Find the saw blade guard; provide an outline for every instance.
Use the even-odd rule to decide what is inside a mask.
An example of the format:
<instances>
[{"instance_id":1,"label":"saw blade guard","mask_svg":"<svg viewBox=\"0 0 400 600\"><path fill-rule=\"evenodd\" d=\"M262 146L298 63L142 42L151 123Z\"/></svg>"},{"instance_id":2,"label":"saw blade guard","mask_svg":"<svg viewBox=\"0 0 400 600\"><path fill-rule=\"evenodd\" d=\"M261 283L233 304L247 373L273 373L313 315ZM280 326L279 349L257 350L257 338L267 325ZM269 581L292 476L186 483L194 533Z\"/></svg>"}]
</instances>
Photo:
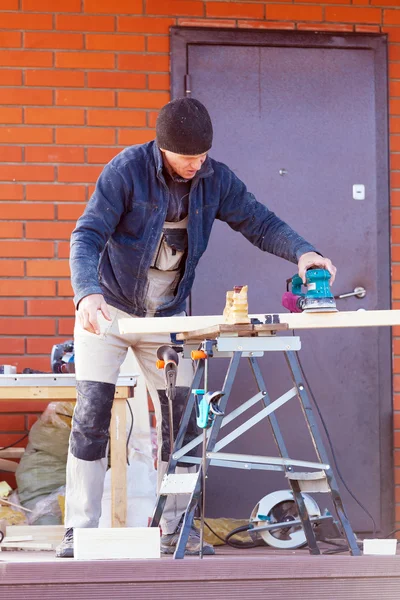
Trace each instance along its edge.
<instances>
[{"instance_id":1,"label":"saw blade guard","mask_svg":"<svg viewBox=\"0 0 400 600\"><path fill-rule=\"evenodd\" d=\"M297 506L292 493L290 490L280 490L264 496L254 508L251 514L250 521L255 527L269 524L282 523L282 527L278 529L258 531L253 533L249 531L250 535L260 536L264 542L272 547L280 549L294 549L299 548L307 544L306 537L302 528L300 525L290 526L290 522L299 518ZM309 495L303 493L302 495L310 518L321 516L321 511L316 501Z\"/></svg>"}]
</instances>

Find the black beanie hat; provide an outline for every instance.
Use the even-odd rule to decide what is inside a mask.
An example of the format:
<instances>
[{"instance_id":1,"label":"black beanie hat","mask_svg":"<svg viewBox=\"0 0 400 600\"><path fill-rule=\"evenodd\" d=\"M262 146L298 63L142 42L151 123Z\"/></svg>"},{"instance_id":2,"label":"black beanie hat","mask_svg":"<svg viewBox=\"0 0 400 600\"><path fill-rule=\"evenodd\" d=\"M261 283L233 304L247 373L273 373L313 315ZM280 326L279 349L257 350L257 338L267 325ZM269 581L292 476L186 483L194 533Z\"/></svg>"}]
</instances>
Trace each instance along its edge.
<instances>
[{"instance_id":1,"label":"black beanie hat","mask_svg":"<svg viewBox=\"0 0 400 600\"><path fill-rule=\"evenodd\" d=\"M213 132L211 120L208 112L204 105L196 99L183 97L176 99L168 103L162 108L157 119L156 126L156 140L159 147L163 149L177 154L194 156L208 152L212 146Z\"/></svg>"}]
</instances>

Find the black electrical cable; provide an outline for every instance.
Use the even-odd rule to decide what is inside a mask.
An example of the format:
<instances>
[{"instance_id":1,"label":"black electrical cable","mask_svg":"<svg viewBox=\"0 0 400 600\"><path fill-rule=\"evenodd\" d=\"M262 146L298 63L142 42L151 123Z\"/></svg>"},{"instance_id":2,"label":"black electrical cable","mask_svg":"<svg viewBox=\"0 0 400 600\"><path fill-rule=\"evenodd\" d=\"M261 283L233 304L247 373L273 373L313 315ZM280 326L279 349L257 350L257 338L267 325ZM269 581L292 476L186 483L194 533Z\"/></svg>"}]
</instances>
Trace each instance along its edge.
<instances>
[{"instance_id":1,"label":"black electrical cable","mask_svg":"<svg viewBox=\"0 0 400 600\"><path fill-rule=\"evenodd\" d=\"M22 441L28 437L29 433L28 433L16 441L4 447L0 448L0 450L5 450L10 448L18 444Z\"/></svg>"},{"instance_id":2,"label":"black electrical cable","mask_svg":"<svg viewBox=\"0 0 400 600\"><path fill-rule=\"evenodd\" d=\"M126 447L127 461L127 465L130 466L129 459L129 450L128 452L129 445L134 423L134 418L131 405L130 404L128 399L127 398L126 402L130 413L131 421L129 432L127 438Z\"/></svg>"},{"instance_id":3,"label":"black electrical cable","mask_svg":"<svg viewBox=\"0 0 400 600\"><path fill-rule=\"evenodd\" d=\"M309 382L302 365L298 352L296 354L300 369L301 372L319 416L326 435L331 450L332 456L335 466L337 473L345 488L350 495L360 507L368 516L371 520L373 525L373 535L376 536L376 523L372 515L367 509L357 498L354 494L349 488L347 484L342 475L337 462L335 453L333 448L333 444L328 430L324 419ZM292 334L295 335L294 329Z\"/></svg>"}]
</instances>

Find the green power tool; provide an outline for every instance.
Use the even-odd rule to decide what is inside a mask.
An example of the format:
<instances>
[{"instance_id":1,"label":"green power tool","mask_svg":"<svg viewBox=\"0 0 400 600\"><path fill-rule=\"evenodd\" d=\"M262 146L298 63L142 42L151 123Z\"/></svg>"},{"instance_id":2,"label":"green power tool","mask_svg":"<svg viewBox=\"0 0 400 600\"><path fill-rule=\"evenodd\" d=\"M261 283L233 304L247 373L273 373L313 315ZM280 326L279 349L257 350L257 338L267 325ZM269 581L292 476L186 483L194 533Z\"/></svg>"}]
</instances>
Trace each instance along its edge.
<instances>
[{"instance_id":1,"label":"green power tool","mask_svg":"<svg viewBox=\"0 0 400 600\"><path fill-rule=\"evenodd\" d=\"M294 275L291 279L287 280L287 291L282 298L282 304L292 312L337 312L335 300L330 289L330 275L329 271L319 268L313 268L306 271L306 292L302 291L303 282L299 275Z\"/></svg>"}]
</instances>

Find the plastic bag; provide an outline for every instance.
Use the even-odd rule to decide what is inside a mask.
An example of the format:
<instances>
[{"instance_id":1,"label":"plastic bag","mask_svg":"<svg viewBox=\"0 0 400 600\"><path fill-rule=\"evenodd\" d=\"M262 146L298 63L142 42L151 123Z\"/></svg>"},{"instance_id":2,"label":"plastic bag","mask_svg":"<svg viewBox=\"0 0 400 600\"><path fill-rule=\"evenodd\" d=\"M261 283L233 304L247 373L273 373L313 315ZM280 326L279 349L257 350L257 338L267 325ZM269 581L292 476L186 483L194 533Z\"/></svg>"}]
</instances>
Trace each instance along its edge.
<instances>
[{"instance_id":1,"label":"plastic bag","mask_svg":"<svg viewBox=\"0 0 400 600\"><path fill-rule=\"evenodd\" d=\"M74 403L64 402L50 403L39 419L32 427L29 434L29 443L16 471L16 478L20 500L25 507L33 510L37 502L41 501L61 487L65 485L66 479L66 464L72 415L74 407ZM36 524L55 524L60 523L60 517L56 517L55 512L51 517L48 512L48 517L42 522Z\"/></svg>"}]
</instances>

